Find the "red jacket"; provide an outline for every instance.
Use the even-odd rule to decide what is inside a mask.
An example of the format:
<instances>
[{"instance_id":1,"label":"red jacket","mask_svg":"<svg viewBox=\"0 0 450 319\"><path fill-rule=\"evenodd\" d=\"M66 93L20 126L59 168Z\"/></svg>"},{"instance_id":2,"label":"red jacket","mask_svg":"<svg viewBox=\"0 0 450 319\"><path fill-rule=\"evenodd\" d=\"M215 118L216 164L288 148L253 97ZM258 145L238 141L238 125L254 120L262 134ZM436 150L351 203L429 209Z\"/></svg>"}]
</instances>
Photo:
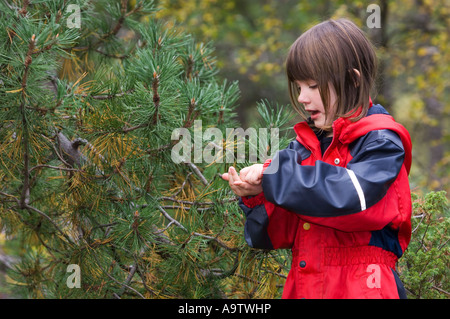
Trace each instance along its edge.
<instances>
[{"instance_id":1,"label":"red jacket","mask_svg":"<svg viewBox=\"0 0 450 319\"><path fill-rule=\"evenodd\" d=\"M294 126L297 137L288 148L278 152L272 160L265 162L263 176L263 193L251 198L243 197L239 203L246 215L245 237L250 247L268 249L291 248L293 256L292 264L283 292L282 298L405 298L404 289L395 271L395 264L409 244L411 233L411 201L408 177L411 161L411 139L405 128L399 124L379 105L370 107L368 116L356 122L341 117L333 123L333 141L322 156L319 139L305 121Z\"/></svg>"}]
</instances>

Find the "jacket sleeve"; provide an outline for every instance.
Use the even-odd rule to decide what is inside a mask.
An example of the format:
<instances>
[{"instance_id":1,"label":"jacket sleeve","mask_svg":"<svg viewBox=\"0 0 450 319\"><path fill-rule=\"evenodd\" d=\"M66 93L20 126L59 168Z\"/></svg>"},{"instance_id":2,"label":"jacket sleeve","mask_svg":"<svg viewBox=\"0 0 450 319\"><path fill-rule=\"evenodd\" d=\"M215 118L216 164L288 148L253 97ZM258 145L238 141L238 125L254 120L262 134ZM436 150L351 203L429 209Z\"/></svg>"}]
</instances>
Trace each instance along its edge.
<instances>
[{"instance_id":1,"label":"jacket sleeve","mask_svg":"<svg viewBox=\"0 0 450 319\"><path fill-rule=\"evenodd\" d=\"M377 130L369 133L358 140L352 148L353 159L344 167L336 166L320 161L316 161L315 166L299 165L301 161L300 154L292 149L286 149L277 153L269 167L275 163L277 164L277 170L268 174L264 174L262 183L264 195L267 200L290 211L306 216L319 217L315 222L324 219L324 224L329 224L325 220L330 217L347 216L351 219L353 215L364 211L382 199L402 168L404 157L404 150L399 136L394 132L387 130ZM376 225L380 221L373 221ZM371 223L370 218L366 222Z\"/></svg>"},{"instance_id":2,"label":"jacket sleeve","mask_svg":"<svg viewBox=\"0 0 450 319\"><path fill-rule=\"evenodd\" d=\"M299 221L298 215L272 203L266 200L263 193L251 198L240 198L239 205L245 214L246 218L244 233L245 239L248 245L253 248L266 249L270 249L291 248L294 242Z\"/></svg>"},{"instance_id":3,"label":"jacket sleeve","mask_svg":"<svg viewBox=\"0 0 450 319\"><path fill-rule=\"evenodd\" d=\"M266 200L263 192L255 196L249 197L241 197L239 200L239 205L246 217L244 233L245 239L248 245L253 248L268 249L291 248L294 242L295 237L299 220L298 215L272 203ZM287 149L291 149L294 145L292 142ZM265 167L270 163L267 161Z\"/></svg>"}]
</instances>

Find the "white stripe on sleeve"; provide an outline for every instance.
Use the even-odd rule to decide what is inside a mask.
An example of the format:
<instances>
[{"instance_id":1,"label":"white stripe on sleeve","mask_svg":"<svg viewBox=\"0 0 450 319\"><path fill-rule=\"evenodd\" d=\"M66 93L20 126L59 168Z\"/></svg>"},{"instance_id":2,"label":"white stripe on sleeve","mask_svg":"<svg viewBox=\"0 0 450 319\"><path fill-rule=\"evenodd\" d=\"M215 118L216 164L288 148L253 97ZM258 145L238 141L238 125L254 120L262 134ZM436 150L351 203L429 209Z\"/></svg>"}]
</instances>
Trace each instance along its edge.
<instances>
[{"instance_id":1,"label":"white stripe on sleeve","mask_svg":"<svg viewBox=\"0 0 450 319\"><path fill-rule=\"evenodd\" d=\"M355 174L352 170L346 169L355 188L357 192L360 202L361 207L361 211L364 211L366 208L366 203L364 194L360 184Z\"/></svg>"}]
</instances>

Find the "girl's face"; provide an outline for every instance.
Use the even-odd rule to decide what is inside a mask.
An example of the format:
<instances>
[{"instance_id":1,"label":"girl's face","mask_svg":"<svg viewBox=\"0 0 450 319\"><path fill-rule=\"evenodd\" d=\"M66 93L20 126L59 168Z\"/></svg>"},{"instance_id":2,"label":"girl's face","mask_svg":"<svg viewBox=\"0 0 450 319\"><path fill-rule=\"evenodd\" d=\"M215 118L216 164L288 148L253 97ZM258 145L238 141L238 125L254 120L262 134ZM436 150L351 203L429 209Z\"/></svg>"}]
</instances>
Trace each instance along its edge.
<instances>
[{"instance_id":1,"label":"girl's face","mask_svg":"<svg viewBox=\"0 0 450 319\"><path fill-rule=\"evenodd\" d=\"M321 97L318 87L317 82L310 80L306 81L295 81L300 91L298 98L298 102L304 105L305 110L310 114L311 119L314 123L315 127L319 128L319 129L332 124L336 110L335 106L337 99L336 93L332 85L329 85L329 94L330 98L328 103L329 109L328 116L326 116L326 112Z\"/></svg>"}]
</instances>

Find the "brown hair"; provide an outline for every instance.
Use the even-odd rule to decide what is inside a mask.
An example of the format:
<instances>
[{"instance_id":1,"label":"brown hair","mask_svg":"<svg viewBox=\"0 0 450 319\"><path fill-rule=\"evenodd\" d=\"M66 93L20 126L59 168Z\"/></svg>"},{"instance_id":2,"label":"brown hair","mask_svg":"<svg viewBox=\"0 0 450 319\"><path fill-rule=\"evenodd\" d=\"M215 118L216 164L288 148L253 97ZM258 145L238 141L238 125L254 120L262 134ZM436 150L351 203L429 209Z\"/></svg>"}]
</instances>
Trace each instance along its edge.
<instances>
[{"instance_id":1,"label":"brown hair","mask_svg":"<svg viewBox=\"0 0 450 319\"><path fill-rule=\"evenodd\" d=\"M366 116L369 106L370 93L375 81L377 66L377 60L374 48L363 32L352 22L346 19L333 20L329 19L313 27L301 35L291 46L286 62L286 68L289 85L289 94L294 107L306 120L307 116L303 106L297 101L299 89L295 81L305 81L314 80L317 84L327 116L330 108L329 101L329 83L334 87L337 97L335 118L353 116L351 120L356 121ZM353 69L358 70L360 74L359 78ZM361 113L355 113L361 106ZM325 127L324 130L330 130L332 127Z\"/></svg>"}]
</instances>

